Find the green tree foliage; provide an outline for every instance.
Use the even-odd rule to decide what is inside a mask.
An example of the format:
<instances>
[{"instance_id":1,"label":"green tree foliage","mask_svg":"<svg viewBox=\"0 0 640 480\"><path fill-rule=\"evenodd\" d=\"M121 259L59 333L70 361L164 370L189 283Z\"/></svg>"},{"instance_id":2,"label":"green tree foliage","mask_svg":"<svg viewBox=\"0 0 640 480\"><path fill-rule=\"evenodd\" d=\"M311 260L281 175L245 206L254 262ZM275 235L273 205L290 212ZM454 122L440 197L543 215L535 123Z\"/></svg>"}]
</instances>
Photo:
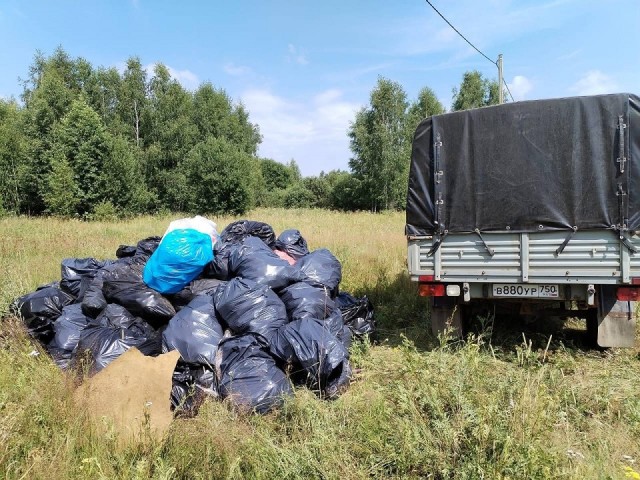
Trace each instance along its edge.
<instances>
[{"instance_id":1,"label":"green tree foliage","mask_svg":"<svg viewBox=\"0 0 640 480\"><path fill-rule=\"evenodd\" d=\"M252 157L224 138L209 137L206 141L200 143L194 147L180 167L187 184L186 197L186 207L188 211L195 213L212 213L219 214L223 213L242 214L253 206L253 201L251 185L247 180L251 175Z\"/></svg>"},{"instance_id":2,"label":"green tree foliage","mask_svg":"<svg viewBox=\"0 0 640 480\"><path fill-rule=\"evenodd\" d=\"M47 188L44 194L44 198L47 208L47 212L59 216L72 216L77 214L81 193L75 180L75 173L68 161L61 152L57 152L51 159L51 170L47 177Z\"/></svg>"},{"instance_id":3,"label":"green tree foliage","mask_svg":"<svg viewBox=\"0 0 640 480\"><path fill-rule=\"evenodd\" d=\"M499 87L496 81L485 78L478 70L465 72L462 82L459 89L453 88L453 99L452 110L455 111L463 110L498 104L499 98Z\"/></svg>"},{"instance_id":4,"label":"green tree foliage","mask_svg":"<svg viewBox=\"0 0 640 480\"><path fill-rule=\"evenodd\" d=\"M101 187L100 179L105 158L109 157L108 144L108 134L97 113L82 100L74 100L69 111L52 132L51 149L54 156L60 156L66 160L73 171L78 193L77 213L81 215L90 213L96 204L106 199Z\"/></svg>"},{"instance_id":5,"label":"green tree foliage","mask_svg":"<svg viewBox=\"0 0 640 480\"><path fill-rule=\"evenodd\" d=\"M0 99L0 173L0 209L6 213L19 213L20 208L24 201L25 196L22 178L27 168L27 156L28 140L24 133L22 112L14 101L7 102Z\"/></svg>"},{"instance_id":6,"label":"green tree foliage","mask_svg":"<svg viewBox=\"0 0 640 480\"><path fill-rule=\"evenodd\" d=\"M118 103L117 111L121 121L124 126L124 132L139 148L142 143L143 127L143 117L145 113L148 99L147 90L147 76L139 58L133 57L128 59L126 68L119 86Z\"/></svg>"},{"instance_id":7,"label":"green tree foliage","mask_svg":"<svg viewBox=\"0 0 640 480\"><path fill-rule=\"evenodd\" d=\"M265 188L269 190L286 189L288 186L296 181L295 174L288 166L271 159L261 159L259 164L264 182Z\"/></svg>"},{"instance_id":8,"label":"green tree foliage","mask_svg":"<svg viewBox=\"0 0 640 480\"><path fill-rule=\"evenodd\" d=\"M410 104L407 114L407 126L409 138L410 142L419 123L424 119L431 116L441 114L445 112L445 109L432 90L427 87L420 90L417 100Z\"/></svg>"},{"instance_id":9,"label":"green tree foliage","mask_svg":"<svg viewBox=\"0 0 640 480\"><path fill-rule=\"evenodd\" d=\"M10 173L0 179L0 197L3 211L36 214L45 212L91 218L111 212L125 214L149 212L159 208L177 210L194 208L194 191L201 190L202 179L194 174L193 158L214 140L219 140L215 166L220 171L230 170L230 162L220 160L221 151L239 162L238 169L247 171L238 186L238 176L218 176L216 181L223 184L215 188L234 193L228 204L238 211L254 204L257 192L264 188L256 152L261 139L257 125L252 124L244 105L234 103L224 91L206 83L193 92L185 90L170 74L166 66L157 63L151 75L138 57L130 57L122 74L113 68L95 68L83 58L72 58L59 46L50 57L38 51L23 83L22 105L0 103L0 166ZM207 166L213 166L211 156L205 156ZM283 191L291 185L280 185ZM211 207L221 211L217 203Z\"/></svg>"},{"instance_id":10,"label":"green tree foliage","mask_svg":"<svg viewBox=\"0 0 640 480\"><path fill-rule=\"evenodd\" d=\"M406 134L407 112L408 104L405 92L399 84L380 77L370 97L370 105L360 110L350 128L349 134L353 157L349 162L354 178L358 180L360 189L368 209L373 211L403 208L406 202L406 172L408 172L410 146Z\"/></svg>"},{"instance_id":11,"label":"green tree foliage","mask_svg":"<svg viewBox=\"0 0 640 480\"><path fill-rule=\"evenodd\" d=\"M49 57L37 51L23 84L22 103L0 101L0 168L5 174L0 177L0 210L4 212L37 214L44 213L85 218L99 218L164 210L219 213L239 213L258 205L270 206L381 210L404 208L411 139L417 123L424 117L442 112L442 107L431 90L424 88L410 105L399 83L380 78L370 97L370 104L357 113L349 131L353 157L350 161L350 172L335 171L304 179L295 160L284 163L256 157L261 138L258 125L253 124L244 105L232 101L225 91L205 82L192 92L184 88L163 64L155 64L152 74L137 56L129 58L122 74L114 68L95 67L83 58L71 58L60 46ZM489 100L495 96L489 84Z\"/></svg>"},{"instance_id":12,"label":"green tree foliage","mask_svg":"<svg viewBox=\"0 0 640 480\"><path fill-rule=\"evenodd\" d=\"M103 160L103 165L98 179L99 185L98 189L103 200L110 203L119 213L145 213L155 202L155 197L148 191L139 159L140 153L138 149L134 148L122 137L112 136L107 137L107 149L108 153ZM97 207L94 207L94 214Z\"/></svg>"}]
</instances>

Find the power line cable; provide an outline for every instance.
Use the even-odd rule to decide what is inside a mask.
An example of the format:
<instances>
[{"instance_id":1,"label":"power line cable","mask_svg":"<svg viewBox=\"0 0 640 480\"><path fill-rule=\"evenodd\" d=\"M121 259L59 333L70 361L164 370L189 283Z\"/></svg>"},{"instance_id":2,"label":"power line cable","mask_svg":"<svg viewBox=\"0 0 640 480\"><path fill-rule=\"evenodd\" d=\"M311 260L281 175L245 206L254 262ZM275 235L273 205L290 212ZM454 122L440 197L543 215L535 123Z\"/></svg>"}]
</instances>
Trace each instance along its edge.
<instances>
[{"instance_id":1,"label":"power line cable","mask_svg":"<svg viewBox=\"0 0 640 480\"><path fill-rule=\"evenodd\" d=\"M497 65L497 62L492 60L467 39L464 35L451 24L437 9L429 0L425 0L438 15L461 37L473 48L485 58L490 62L495 65Z\"/></svg>"},{"instance_id":2,"label":"power line cable","mask_svg":"<svg viewBox=\"0 0 640 480\"><path fill-rule=\"evenodd\" d=\"M455 32L480 54L491 63L497 66L497 61L492 60L484 53L480 50L463 35L459 30L455 28L443 14L432 4L430 0L425 0L428 5L452 28ZM503 77L503 82L512 101L515 101L506 82Z\"/></svg>"},{"instance_id":3,"label":"power line cable","mask_svg":"<svg viewBox=\"0 0 640 480\"><path fill-rule=\"evenodd\" d=\"M503 77L503 82L505 87L506 87L508 93L511 98L512 102L516 102L515 101L512 94L511 93L507 83L506 82Z\"/></svg>"}]
</instances>

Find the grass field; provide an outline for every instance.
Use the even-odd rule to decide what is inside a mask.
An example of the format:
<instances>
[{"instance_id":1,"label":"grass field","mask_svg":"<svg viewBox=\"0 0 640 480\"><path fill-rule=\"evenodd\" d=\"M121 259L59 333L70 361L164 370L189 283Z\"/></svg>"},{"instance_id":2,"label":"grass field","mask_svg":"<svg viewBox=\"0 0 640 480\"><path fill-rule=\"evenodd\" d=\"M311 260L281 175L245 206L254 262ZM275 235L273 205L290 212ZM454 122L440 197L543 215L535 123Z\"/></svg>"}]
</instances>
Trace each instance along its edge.
<instances>
[{"instance_id":1,"label":"grass field","mask_svg":"<svg viewBox=\"0 0 640 480\"><path fill-rule=\"evenodd\" d=\"M238 415L225 403L206 403L195 419L175 420L167 439L118 447L115 438L91 430L86 415L73 404L73 382L43 355L31 356L34 347L12 318L0 323L0 478L17 479L46 478L155 479L256 478L274 479L313 478L514 478L640 478L640 354L638 349L599 351L585 349L578 323L526 325L515 319L505 322L480 319L484 327L461 343L435 338L429 334L428 309L407 277L403 215L271 209L254 211L246 217L270 223L278 233L285 228L299 228L312 248L327 247L343 262L343 289L357 295L367 294L374 303L379 327L378 343L353 345L352 360L359 371L348 391L335 401L322 401L303 389L280 410L265 416ZM60 261L66 257L114 258L118 244L131 244L151 234L162 234L171 218L145 217L121 222L91 223L50 219L0 218L0 311L5 311L11 299L60 276ZM233 218L214 218L221 230Z\"/></svg>"}]
</instances>

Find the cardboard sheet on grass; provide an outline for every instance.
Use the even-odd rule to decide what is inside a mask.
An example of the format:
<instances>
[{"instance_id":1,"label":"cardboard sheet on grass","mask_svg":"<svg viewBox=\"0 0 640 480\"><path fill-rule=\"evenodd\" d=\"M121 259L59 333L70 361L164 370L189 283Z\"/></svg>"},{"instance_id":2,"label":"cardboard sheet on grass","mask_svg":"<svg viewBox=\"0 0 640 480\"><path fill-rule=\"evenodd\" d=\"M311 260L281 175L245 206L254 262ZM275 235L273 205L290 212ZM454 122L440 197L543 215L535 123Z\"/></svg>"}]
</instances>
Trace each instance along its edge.
<instances>
[{"instance_id":1,"label":"cardboard sheet on grass","mask_svg":"<svg viewBox=\"0 0 640 480\"><path fill-rule=\"evenodd\" d=\"M93 377L86 380L75 392L75 399L78 404L85 407L97 430L107 434L113 427L120 444L143 439L149 436L160 439L168 429L173 418L170 399L173 371L180 356L177 350L155 357L145 356L135 348L131 348Z\"/></svg>"}]
</instances>

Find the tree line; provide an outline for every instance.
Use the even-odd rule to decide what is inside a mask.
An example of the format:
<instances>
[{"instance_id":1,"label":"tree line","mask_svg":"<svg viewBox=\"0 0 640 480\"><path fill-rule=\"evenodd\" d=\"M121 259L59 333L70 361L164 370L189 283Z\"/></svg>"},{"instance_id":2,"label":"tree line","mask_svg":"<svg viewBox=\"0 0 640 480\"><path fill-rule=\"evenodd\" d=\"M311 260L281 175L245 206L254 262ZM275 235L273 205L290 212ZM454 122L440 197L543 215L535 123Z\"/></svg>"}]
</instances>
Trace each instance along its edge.
<instances>
[{"instance_id":1,"label":"tree line","mask_svg":"<svg viewBox=\"0 0 640 480\"><path fill-rule=\"evenodd\" d=\"M411 141L415 128L424 117L445 112L443 106L428 87L421 90L416 100L410 103L400 83L380 77L370 96L369 105L358 111L348 131L352 155L347 172L339 170L303 178L294 159L285 164L256 155L261 139L259 126L251 122L248 110L210 83L203 83L192 93L171 76L167 67L159 63L148 73L137 56L129 59L122 73L115 68L95 67L83 58L72 58L60 47L47 57L38 51L23 83L21 102L0 99L0 213L100 218L167 211L220 214L242 214L255 206L310 207L350 210L402 209L405 205ZM454 89L452 109L457 110L497 103L497 84L474 72L466 72L459 89Z\"/></svg>"}]
</instances>

